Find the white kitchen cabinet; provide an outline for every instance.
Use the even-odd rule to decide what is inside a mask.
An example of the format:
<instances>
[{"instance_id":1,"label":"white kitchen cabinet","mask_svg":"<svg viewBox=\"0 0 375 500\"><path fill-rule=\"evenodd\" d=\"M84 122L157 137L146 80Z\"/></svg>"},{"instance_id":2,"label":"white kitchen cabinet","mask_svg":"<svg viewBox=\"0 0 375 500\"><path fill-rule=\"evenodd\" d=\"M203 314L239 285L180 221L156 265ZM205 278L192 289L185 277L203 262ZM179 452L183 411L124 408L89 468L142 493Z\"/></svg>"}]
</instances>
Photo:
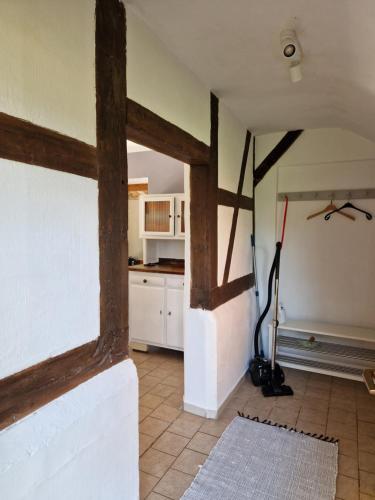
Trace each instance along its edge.
<instances>
[{"instance_id":1,"label":"white kitchen cabinet","mask_svg":"<svg viewBox=\"0 0 375 500\"><path fill-rule=\"evenodd\" d=\"M138 284L134 283L130 285L129 302L129 327L132 335L139 341L145 341L151 344L155 343L159 344L163 343L164 337L165 294L164 287L145 284Z\"/></svg>"},{"instance_id":2,"label":"white kitchen cabinet","mask_svg":"<svg viewBox=\"0 0 375 500\"><path fill-rule=\"evenodd\" d=\"M169 239L184 238L185 228L185 200L183 194L157 195L144 194L139 197L139 216L140 238L162 239L167 238Z\"/></svg>"},{"instance_id":3,"label":"white kitchen cabinet","mask_svg":"<svg viewBox=\"0 0 375 500\"><path fill-rule=\"evenodd\" d=\"M184 280L183 276L130 271L129 276L129 319L130 341L134 342L180 350L183 350Z\"/></svg>"}]
</instances>

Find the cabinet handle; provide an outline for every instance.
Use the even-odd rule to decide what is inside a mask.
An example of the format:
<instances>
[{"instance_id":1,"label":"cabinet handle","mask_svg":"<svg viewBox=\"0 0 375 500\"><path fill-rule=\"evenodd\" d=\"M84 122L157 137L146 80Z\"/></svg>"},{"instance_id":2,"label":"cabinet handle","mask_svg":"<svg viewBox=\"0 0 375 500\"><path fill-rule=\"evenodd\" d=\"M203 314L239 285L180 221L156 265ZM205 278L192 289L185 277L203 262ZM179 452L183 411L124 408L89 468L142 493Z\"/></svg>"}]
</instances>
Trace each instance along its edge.
<instances>
[{"instance_id":1,"label":"cabinet handle","mask_svg":"<svg viewBox=\"0 0 375 500\"><path fill-rule=\"evenodd\" d=\"M143 279L143 283L147 283L147 279Z\"/></svg>"},{"instance_id":2,"label":"cabinet handle","mask_svg":"<svg viewBox=\"0 0 375 500\"><path fill-rule=\"evenodd\" d=\"M182 216L178 215L177 214L177 218L180 218Z\"/></svg>"},{"instance_id":3,"label":"cabinet handle","mask_svg":"<svg viewBox=\"0 0 375 500\"><path fill-rule=\"evenodd\" d=\"M170 312L168 312L168 314L170 317L172 313Z\"/></svg>"},{"instance_id":4,"label":"cabinet handle","mask_svg":"<svg viewBox=\"0 0 375 500\"><path fill-rule=\"evenodd\" d=\"M160 315L162 315L162 310L160 310Z\"/></svg>"},{"instance_id":5,"label":"cabinet handle","mask_svg":"<svg viewBox=\"0 0 375 500\"><path fill-rule=\"evenodd\" d=\"M169 214L169 218L172 218L172 216L173 215Z\"/></svg>"}]
</instances>

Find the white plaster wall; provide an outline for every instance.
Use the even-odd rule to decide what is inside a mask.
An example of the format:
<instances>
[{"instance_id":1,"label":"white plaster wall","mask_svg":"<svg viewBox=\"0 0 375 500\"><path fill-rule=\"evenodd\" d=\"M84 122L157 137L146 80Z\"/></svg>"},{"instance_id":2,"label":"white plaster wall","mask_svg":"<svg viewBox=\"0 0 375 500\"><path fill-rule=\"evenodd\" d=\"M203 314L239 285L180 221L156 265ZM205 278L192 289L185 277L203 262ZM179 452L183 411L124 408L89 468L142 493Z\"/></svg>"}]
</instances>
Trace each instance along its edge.
<instances>
[{"instance_id":1,"label":"white plaster wall","mask_svg":"<svg viewBox=\"0 0 375 500\"><path fill-rule=\"evenodd\" d=\"M0 260L0 315L1 319L0 340L2 347L0 351L0 378L14 373L46 359L83 344L98 337L99 328L99 273L97 183L90 179L4 160L0 160L0 225L1 229Z\"/></svg>"},{"instance_id":2,"label":"white plaster wall","mask_svg":"<svg viewBox=\"0 0 375 500\"><path fill-rule=\"evenodd\" d=\"M1 0L0 5L0 60L2 77L0 81L0 111L7 113L66 134L92 144L96 144L95 85L95 69L94 65L95 47L94 43L95 29L94 12L96 3L91 0L16 0Z\"/></svg>"},{"instance_id":3,"label":"white plaster wall","mask_svg":"<svg viewBox=\"0 0 375 500\"><path fill-rule=\"evenodd\" d=\"M135 366L131 360L127 360L100 374L46 405L0 433L0 486L1 498L8 500L64 500L68 499L93 500L125 499L134 500L138 499L138 460L133 458L138 456L138 384Z\"/></svg>"},{"instance_id":4,"label":"white plaster wall","mask_svg":"<svg viewBox=\"0 0 375 500\"><path fill-rule=\"evenodd\" d=\"M312 319L359 326L374 326L375 320L371 299L375 292L374 280L375 266L372 265L375 231L373 224L355 214L358 219L353 223L338 216L328 223L319 218L306 222L306 216L324 207L324 202L290 202L289 207L285 242L281 265L280 299L284 304L289 318ZM276 238L280 228L282 212L282 203L276 203L276 192L342 189L351 189L375 186L375 144L351 132L340 129L318 129L305 131L256 188L256 231L257 257L261 302L263 307L266 300L266 284L275 249ZM258 165L284 134L280 133L256 137L256 164ZM356 203L375 213L375 206L373 200L361 200ZM267 337L266 326L262 336ZM265 324L271 319L270 314Z\"/></svg>"}]
</instances>

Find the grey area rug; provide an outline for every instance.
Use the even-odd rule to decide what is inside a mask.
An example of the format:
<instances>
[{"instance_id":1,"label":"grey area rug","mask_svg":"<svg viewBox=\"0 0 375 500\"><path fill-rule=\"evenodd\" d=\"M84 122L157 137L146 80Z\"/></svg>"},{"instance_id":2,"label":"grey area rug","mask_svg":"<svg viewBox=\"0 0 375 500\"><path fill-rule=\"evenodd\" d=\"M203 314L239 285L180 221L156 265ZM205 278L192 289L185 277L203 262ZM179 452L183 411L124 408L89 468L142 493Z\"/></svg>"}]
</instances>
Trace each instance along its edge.
<instances>
[{"instance_id":1,"label":"grey area rug","mask_svg":"<svg viewBox=\"0 0 375 500\"><path fill-rule=\"evenodd\" d=\"M335 498L338 455L338 445L285 429L264 424L240 417L236 417L227 428L212 451L190 487L183 496L183 500L241 500L245 499L264 500L331 500Z\"/></svg>"}]
</instances>

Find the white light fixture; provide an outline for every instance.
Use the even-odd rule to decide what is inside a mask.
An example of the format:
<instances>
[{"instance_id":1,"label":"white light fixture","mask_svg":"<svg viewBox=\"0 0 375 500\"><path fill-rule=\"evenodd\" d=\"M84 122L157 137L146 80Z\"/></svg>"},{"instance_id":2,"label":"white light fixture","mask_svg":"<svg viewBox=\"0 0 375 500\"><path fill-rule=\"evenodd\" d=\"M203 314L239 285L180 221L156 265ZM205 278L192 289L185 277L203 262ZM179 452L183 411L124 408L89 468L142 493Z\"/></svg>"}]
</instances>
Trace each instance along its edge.
<instances>
[{"instance_id":1,"label":"white light fixture","mask_svg":"<svg viewBox=\"0 0 375 500\"><path fill-rule=\"evenodd\" d=\"M282 56L284 60L288 65L289 68L291 81L294 83L300 81L302 78L301 63L303 55L301 47L297 38L296 32L292 29L288 29L282 31L280 35L280 40L282 51Z\"/></svg>"}]
</instances>

